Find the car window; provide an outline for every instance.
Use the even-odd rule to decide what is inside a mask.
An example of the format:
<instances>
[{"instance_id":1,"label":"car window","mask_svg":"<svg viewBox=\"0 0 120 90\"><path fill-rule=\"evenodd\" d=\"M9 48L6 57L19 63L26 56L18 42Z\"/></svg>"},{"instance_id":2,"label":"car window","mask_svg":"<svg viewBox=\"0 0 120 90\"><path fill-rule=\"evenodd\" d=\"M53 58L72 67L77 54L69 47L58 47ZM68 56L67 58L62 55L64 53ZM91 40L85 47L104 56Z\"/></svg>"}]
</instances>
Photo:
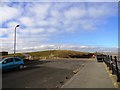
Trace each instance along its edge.
<instances>
[{"instance_id":1,"label":"car window","mask_svg":"<svg viewBox=\"0 0 120 90\"><path fill-rule=\"evenodd\" d=\"M10 59L6 59L5 62L6 63L14 62L13 59L14 58L8 58Z\"/></svg>"},{"instance_id":2,"label":"car window","mask_svg":"<svg viewBox=\"0 0 120 90\"><path fill-rule=\"evenodd\" d=\"M2 58L0 58L0 61L2 61Z\"/></svg>"},{"instance_id":3,"label":"car window","mask_svg":"<svg viewBox=\"0 0 120 90\"><path fill-rule=\"evenodd\" d=\"M15 61L21 61L21 59L17 58L15 58Z\"/></svg>"},{"instance_id":4,"label":"car window","mask_svg":"<svg viewBox=\"0 0 120 90\"><path fill-rule=\"evenodd\" d=\"M1 61L6 57L1 57L0 60Z\"/></svg>"}]
</instances>

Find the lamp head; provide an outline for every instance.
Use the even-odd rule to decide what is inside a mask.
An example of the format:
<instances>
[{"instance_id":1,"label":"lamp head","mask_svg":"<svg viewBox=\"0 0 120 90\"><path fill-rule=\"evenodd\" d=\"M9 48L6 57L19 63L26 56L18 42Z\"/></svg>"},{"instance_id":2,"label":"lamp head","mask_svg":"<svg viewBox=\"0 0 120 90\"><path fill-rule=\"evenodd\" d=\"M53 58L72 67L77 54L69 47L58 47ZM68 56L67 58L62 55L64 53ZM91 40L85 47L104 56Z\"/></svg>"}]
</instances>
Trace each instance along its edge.
<instances>
[{"instance_id":1,"label":"lamp head","mask_svg":"<svg viewBox=\"0 0 120 90\"><path fill-rule=\"evenodd\" d=\"M19 25L15 26L17 27L21 26Z\"/></svg>"}]
</instances>

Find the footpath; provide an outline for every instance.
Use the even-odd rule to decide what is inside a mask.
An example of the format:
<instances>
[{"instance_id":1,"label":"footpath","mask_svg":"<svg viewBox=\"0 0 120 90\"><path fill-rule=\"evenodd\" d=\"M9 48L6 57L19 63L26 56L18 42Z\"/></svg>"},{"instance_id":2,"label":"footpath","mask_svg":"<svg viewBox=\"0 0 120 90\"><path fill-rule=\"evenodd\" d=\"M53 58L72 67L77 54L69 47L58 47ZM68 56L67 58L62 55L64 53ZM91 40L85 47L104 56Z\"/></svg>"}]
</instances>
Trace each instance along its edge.
<instances>
[{"instance_id":1,"label":"footpath","mask_svg":"<svg viewBox=\"0 0 120 90\"><path fill-rule=\"evenodd\" d=\"M82 70L81 70L76 74L61 87L62 88L115 88L115 87L110 77L109 76L109 75L106 69L104 64L102 62L98 62L94 60L89 61L87 64L86 64Z\"/></svg>"}]
</instances>

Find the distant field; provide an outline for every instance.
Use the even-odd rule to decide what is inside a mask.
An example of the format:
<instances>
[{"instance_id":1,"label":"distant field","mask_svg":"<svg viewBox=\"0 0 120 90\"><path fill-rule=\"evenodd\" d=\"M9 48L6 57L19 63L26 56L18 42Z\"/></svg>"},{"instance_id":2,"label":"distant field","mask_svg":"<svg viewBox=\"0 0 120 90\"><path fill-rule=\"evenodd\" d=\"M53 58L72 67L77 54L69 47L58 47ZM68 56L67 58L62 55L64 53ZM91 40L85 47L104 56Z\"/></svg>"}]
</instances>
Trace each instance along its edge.
<instances>
[{"instance_id":1,"label":"distant field","mask_svg":"<svg viewBox=\"0 0 120 90\"><path fill-rule=\"evenodd\" d=\"M94 53L84 52L75 51L69 50L47 50L49 51L45 51L33 52L25 53L26 55L31 56L32 59L51 59L66 58L91 58ZM25 57L23 53L18 53L15 55L23 58ZM8 56L13 56L13 54L9 54Z\"/></svg>"},{"instance_id":2,"label":"distant field","mask_svg":"<svg viewBox=\"0 0 120 90\"><path fill-rule=\"evenodd\" d=\"M118 52L102 52L107 55L118 56Z\"/></svg>"}]
</instances>

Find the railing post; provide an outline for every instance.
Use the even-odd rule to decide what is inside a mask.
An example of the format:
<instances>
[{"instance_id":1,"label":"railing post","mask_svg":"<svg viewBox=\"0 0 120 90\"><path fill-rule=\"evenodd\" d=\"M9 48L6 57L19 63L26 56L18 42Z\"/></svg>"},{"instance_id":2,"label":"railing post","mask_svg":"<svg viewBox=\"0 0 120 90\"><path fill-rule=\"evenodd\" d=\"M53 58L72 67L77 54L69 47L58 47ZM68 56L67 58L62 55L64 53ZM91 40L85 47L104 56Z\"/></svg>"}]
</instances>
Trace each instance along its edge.
<instances>
[{"instance_id":1,"label":"railing post","mask_svg":"<svg viewBox=\"0 0 120 90\"><path fill-rule=\"evenodd\" d=\"M119 74L120 76L117 63L117 57L115 55L114 59L115 58L116 69L117 77L117 82L120 82L120 78Z\"/></svg>"},{"instance_id":2,"label":"railing post","mask_svg":"<svg viewBox=\"0 0 120 90\"><path fill-rule=\"evenodd\" d=\"M108 64L109 59L109 55L107 55L107 62L106 60L107 67L109 67Z\"/></svg>"},{"instance_id":3,"label":"railing post","mask_svg":"<svg viewBox=\"0 0 120 90\"><path fill-rule=\"evenodd\" d=\"M104 55L102 53L102 61L104 61Z\"/></svg>"},{"instance_id":4,"label":"railing post","mask_svg":"<svg viewBox=\"0 0 120 90\"><path fill-rule=\"evenodd\" d=\"M113 65L113 60L112 56L110 56L111 58L111 66L112 74L116 74L115 73Z\"/></svg>"},{"instance_id":5,"label":"railing post","mask_svg":"<svg viewBox=\"0 0 120 90\"><path fill-rule=\"evenodd\" d=\"M112 70L111 64L112 64L111 58L113 57L111 56L109 56L109 70Z\"/></svg>"},{"instance_id":6,"label":"railing post","mask_svg":"<svg viewBox=\"0 0 120 90\"><path fill-rule=\"evenodd\" d=\"M108 64L109 70L111 70L110 65L110 56L108 54Z\"/></svg>"},{"instance_id":7,"label":"railing post","mask_svg":"<svg viewBox=\"0 0 120 90\"><path fill-rule=\"evenodd\" d=\"M104 61L107 66L107 64L108 56L106 54Z\"/></svg>"}]
</instances>

